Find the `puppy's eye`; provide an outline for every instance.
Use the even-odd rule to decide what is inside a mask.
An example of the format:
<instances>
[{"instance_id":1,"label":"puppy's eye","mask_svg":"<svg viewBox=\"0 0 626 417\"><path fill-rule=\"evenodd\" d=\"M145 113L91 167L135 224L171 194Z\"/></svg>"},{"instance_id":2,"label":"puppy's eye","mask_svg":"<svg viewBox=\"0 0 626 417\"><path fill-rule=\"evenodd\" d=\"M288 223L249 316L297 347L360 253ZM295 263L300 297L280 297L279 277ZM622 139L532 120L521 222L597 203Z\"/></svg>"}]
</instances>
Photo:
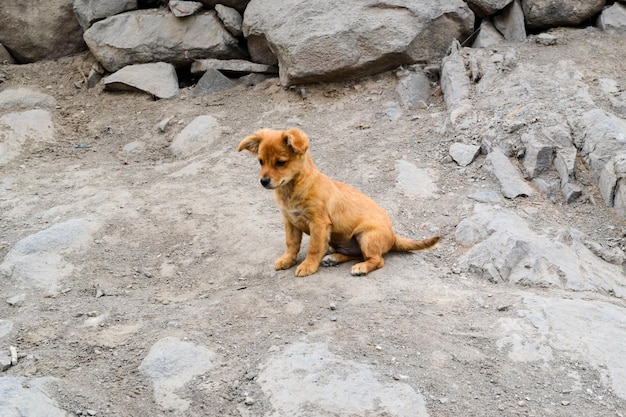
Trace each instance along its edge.
<instances>
[{"instance_id":1,"label":"puppy's eye","mask_svg":"<svg viewBox=\"0 0 626 417\"><path fill-rule=\"evenodd\" d=\"M259 160L260 165L263 165L263 161L264 160L260 159Z\"/></svg>"},{"instance_id":2,"label":"puppy's eye","mask_svg":"<svg viewBox=\"0 0 626 417\"><path fill-rule=\"evenodd\" d=\"M275 166L277 167L281 167L285 166L286 162L287 161L281 161L279 160L275 162Z\"/></svg>"}]
</instances>

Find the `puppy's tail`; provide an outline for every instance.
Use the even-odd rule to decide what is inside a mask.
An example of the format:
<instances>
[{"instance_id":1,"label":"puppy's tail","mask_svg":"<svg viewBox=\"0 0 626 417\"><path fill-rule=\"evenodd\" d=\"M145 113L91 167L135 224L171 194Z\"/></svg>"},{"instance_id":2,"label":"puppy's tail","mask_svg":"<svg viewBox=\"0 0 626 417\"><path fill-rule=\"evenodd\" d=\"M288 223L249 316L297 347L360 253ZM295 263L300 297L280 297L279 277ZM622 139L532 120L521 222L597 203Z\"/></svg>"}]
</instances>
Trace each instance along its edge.
<instances>
[{"instance_id":1,"label":"puppy's tail","mask_svg":"<svg viewBox=\"0 0 626 417\"><path fill-rule=\"evenodd\" d=\"M391 250L396 251L403 252L408 251L428 249L432 247L438 243L440 239L439 235L427 238L420 240L415 240L396 236L394 245Z\"/></svg>"}]
</instances>

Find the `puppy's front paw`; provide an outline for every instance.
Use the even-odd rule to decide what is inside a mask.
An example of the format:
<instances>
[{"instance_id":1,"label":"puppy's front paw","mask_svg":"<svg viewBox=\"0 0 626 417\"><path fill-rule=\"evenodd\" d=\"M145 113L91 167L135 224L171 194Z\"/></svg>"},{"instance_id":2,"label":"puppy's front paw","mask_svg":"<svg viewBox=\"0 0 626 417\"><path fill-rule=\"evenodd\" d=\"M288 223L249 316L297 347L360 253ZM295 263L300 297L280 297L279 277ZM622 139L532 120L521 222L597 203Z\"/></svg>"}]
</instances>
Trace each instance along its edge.
<instances>
[{"instance_id":1,"label":"puppy's front paw","mask_svg":"<svg viewBox=\"0 0 626 417\"><path fill-rule=\"evenodd\" d=\"M289 256L282 256L276 260L275 265L275 270L282 270L291 268L295 263L296 261L295 259Z\"/></svg>"},{"instance_id":2,"label":"puppy's front paw","mask_svg":"<svg viewBox=\"0 0 626 417\"><path fill-rule=\"evenodd\" d=\"M309 263L305 261L305 262L301 263L297 268L295 274L298 277L303 277L311 275L318 271L319 265Z\"/></svg>"},{"instance_id":3,"label":"puppy's front paw","mask_svg":"<svg viewBox=\"0 0 626 417\"><path fill-rule=\"evenodd\" d=\"M366 267L363 263L359 263L355 265L354 265L351 270L351 275L356 276L362 276L367 275L368 272Z\"/></svg>"},{"instance_id":4,"label":"puppy's front paw","mask_svg":"<svg viewBox=\"0 0 626 417\"><path fill-rule=\"evenodd\" d=\"M332 256L334 255L331 254L324 256L321 262L321 265L325 267L329 267L336 266L340 263Z\"/></svg>"}]
</instances>

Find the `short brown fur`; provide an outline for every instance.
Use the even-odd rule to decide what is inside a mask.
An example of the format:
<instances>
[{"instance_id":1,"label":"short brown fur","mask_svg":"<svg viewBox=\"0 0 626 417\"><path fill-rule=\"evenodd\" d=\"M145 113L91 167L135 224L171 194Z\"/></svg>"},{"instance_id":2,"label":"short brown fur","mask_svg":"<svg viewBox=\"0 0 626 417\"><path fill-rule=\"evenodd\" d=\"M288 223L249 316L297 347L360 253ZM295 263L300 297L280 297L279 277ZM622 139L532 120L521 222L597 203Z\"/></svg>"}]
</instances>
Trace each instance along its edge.
<instances>
[{"instance_id":1,"label":"short brown fur","mask_svg":"<svg viewBox=\"0 0 626 417\"><path fill-rule=\"evenodd\" d=\"M243 138L236 151L247 150L258 156L261 167L261 183L265 188L274 190L276 200L281 210L286 234L286 252L275 261L275 270L288 269L294 265L300 248L303 232L310 236L307 258L296 268L296 276L307 276L315 273L321 264L327 266L353 260L364 260L352 266L351 275L364 275L384 265L383 255L390 251L406 251L432 248L440 239L436 236L420 240L412 240L395 235L390 218L373 200L346 184L333 180L317 170L308 151L309 143L306 134L295 128L287 131L263 129Z\"/></svg>"}]
</instances>

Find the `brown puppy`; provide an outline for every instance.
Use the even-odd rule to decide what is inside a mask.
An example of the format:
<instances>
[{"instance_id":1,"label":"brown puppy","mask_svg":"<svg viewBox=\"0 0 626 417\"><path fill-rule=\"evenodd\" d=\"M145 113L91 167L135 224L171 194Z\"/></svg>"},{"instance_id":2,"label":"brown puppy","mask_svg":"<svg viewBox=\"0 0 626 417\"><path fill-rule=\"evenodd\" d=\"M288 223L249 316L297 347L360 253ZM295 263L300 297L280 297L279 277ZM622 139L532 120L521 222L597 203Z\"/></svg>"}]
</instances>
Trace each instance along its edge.
<instances>
[{"instance_id":1,"label":"brown puppy","mask_svg":"<svg viewBox=\"0 0 626 417\"><path fill-rule=\"evenodd\" d=\"M262 129L243 139L237 148L238 152L245 149L258 156L261 167L260 182L265 188L274 190L276 200L283 214L287 248L285 252L275 263L275 270L287 269L295 265L303 233L310 235L308 254L296 270L296 276L302 277L315 273L321 264L328 266L356 259L365 259L352 267L351 275L364 275L383 266L384 262L382 255L390 251L406 251L432 248L439 240L438 236L420 240L407 239L395 235L388 215L371 199L348 185L331 179L317 170L308 151L309 143L304 132L296 128L285 131ZM330 250L330 255L323 256Z\"/></svg>"}]
</instances>

